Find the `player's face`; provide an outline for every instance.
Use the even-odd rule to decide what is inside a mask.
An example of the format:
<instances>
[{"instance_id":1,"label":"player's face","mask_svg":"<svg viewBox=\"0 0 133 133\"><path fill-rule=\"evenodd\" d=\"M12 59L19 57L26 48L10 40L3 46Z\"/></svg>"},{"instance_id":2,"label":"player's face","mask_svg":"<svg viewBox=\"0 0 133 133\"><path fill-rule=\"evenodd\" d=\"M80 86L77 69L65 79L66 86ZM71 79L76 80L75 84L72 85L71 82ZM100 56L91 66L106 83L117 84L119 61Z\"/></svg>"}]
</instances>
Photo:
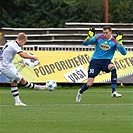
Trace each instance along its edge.
<instances>
[{"instance_id":1,"label":"player's face","mask_svg":"<svg viewBox=\"0 0 133 133\"><path fill-rule=\"evenodd\" d=\"M110 31L107 29L105 30L103 30L104 37L107 39L109 39L111 37L112 33L112 31Z\"/></svg>"},{"instance_id":2,"label":"player's face","mask_svg":"<svg viewBox=\"0 0 133 133\"><path fill-rule=\"evenodd\" d=\"M24 45L26 42L26 40L21 40L20 45L23 46L24 46Z\"/></svg>"}]
</instances>

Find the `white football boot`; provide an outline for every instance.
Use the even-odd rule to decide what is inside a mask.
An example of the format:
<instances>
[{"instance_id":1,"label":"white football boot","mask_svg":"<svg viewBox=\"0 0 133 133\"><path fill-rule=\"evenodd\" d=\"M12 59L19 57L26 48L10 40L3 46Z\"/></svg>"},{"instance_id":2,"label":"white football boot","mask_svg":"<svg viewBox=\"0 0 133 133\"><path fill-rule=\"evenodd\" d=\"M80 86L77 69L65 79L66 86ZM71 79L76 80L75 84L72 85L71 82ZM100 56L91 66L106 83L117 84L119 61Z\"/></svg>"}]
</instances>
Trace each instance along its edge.
<instances>
[{"instance_id":1,"label":"white football boot","mask_svg":"<svg viewBox=\"0 0 133 133\"><path fill-rule=\"evenodd\" d=\"M122 97L122 94L120 94L115 91L111 94L112 98L116 97L117 98Z\"/></svg>"},{"instance_id":2,"label":"white football boot","mask_svg":"<svg viewBox=\"0 0 133 133\"><path fill-rule=\"evenodd\" d=\"M27 106L27 105L21 102L17 102L16 101L15 106Z\"/></svg>"},{"instance_id":3,"label":"white football boot","mask_svg":"<svg viewBox=\"0 0 133 133\"><path fill-rule=\"evenodd\" d=\"M76 103L79 103L81 100L82 95L79 91L81 90L79 88L78 93L76 97Z\"/></svg>"},{"instance_id":4,"label":"white football boot","mask_svg":"<svg viewBox=\"0 0 133 133\"><path fill-rule=\"evenodd\" d=\"M45 90L46 89L46 85L42 86L38 85L36 85L35 89L38 90Z\"/></svg>"}]
</instances>

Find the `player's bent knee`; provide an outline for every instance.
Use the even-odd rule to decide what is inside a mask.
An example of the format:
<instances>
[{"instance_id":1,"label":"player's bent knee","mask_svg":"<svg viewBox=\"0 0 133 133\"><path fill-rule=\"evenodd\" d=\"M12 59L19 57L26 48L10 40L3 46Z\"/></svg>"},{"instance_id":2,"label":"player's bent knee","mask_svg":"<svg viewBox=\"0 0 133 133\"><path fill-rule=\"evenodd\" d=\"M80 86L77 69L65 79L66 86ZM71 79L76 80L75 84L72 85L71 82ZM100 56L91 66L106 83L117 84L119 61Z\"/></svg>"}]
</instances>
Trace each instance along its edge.
<instances>
[{"instance_id":1,"label":"player's bent knee","mask_svg":"<svg viewBox=\"0 0 133 133\"><path fill-rule=\"evenodd\" d=\"M24 85L28 82L23 78L22 78L19 83L22 85Z\"/></svg>"},{"instance_id":2,"label":"player's bent knee","mask_svg":"<svg viewBox=\"0 0 133 133\"><path fill-rule=\"evenodd\" d=\"M114 67L113 65L110 69L110 71L114 71L112 70L116 71L115 65Z\"/></svg>"},{"instance_id":3,"label":"player's bent knee","mask_svg":"<svg viewBox=\"0 0 133 133\"><path fill-rule=\"evenodd\" d=\"M11 84L11 86L17 86L18 85L17 81L13 81Z\"/></svg>"},{"instance_id":4,"label":"player's bent knee","mask_svg":"<svg viewBox=\"0 0 133 133\"><path fill-rule=\"evenodd\" d=\"M94 81L94 78L88 78L87 84L89 85L87 86L92 86Z\"/></svg>"}]
</instances>

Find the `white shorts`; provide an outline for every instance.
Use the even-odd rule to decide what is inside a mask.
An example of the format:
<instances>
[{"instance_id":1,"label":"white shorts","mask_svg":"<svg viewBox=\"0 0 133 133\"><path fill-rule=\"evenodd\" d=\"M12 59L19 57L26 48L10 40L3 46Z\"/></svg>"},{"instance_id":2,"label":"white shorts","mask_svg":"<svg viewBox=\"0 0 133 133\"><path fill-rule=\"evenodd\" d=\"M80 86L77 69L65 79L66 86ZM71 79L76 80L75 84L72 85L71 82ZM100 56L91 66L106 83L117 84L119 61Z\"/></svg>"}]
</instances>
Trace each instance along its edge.
<instances>
[{"instance_id":1,"label":"white shorts","mask_svg":"<svg viewBox=\"0 0 133 133\"><path fill-rule=\"evenodd\" d=\"M9 82L18 81L19 82L22 78L22 77L18 72L13 63L12 65L11 63L10 67L2 67L1 69L1 73L6 77Z\"/></svg>"}]
</instances>

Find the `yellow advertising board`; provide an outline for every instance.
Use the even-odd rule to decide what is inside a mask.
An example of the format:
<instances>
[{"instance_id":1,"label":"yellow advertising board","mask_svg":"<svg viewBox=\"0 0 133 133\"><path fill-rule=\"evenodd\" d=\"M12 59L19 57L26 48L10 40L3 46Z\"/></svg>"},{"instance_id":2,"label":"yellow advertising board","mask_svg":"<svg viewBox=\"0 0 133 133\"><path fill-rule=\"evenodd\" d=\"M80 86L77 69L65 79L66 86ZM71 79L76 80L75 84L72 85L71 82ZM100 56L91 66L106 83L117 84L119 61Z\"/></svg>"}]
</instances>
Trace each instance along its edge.
<instances>
[{"instance_id":1,"label":"yellow advertising board","mask_svg":"<svg viewBox=\"0 0 133 133\"><path fill-rule=\"evenodd\" d=\"M46 82L46 81L51 79L61 83L69 83L67 82L78 83L85 82L87 78L87 72L90 59L93 53L93 51L27 51L25 52L31 53L37 56L39 59L40 64L32 68L28 66L23 64L23 59L17 55L14 61L15 65L22 76L27 80L31 82L42 83ZM130 77L129 81L128 79L127 81L133 82L131 78L133 77L133 56L132 52L128 52L125 56L122 55L118 52L117 51L112 61L116 67L118 76L118 82L123 82ZM101 72L95 79L95 83L103 83L110 82L110 73L105 73Z\"/></svg>"}]
</instances>

